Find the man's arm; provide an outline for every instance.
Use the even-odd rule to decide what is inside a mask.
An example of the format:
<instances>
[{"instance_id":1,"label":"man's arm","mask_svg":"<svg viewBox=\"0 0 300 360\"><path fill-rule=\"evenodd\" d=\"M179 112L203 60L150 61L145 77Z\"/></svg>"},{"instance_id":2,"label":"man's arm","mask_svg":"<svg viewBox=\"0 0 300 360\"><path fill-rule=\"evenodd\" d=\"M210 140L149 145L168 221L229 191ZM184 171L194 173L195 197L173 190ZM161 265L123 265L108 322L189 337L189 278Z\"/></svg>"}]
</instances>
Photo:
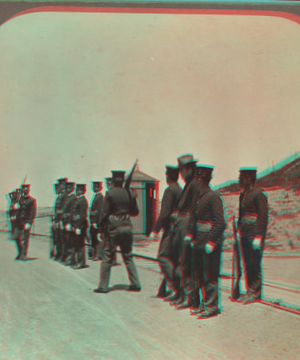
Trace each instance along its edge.
<instances>
[{"instance_id":1,"label":"man's arm","mask_svg":"<svg viewBox=\"0 0 300 360\"><path fill-rule=\"evenodd\" d=\"M159 231L166 226L171 214L172 210L172 206L174 198L172 193L170 189L166 189L163 196L161 205L161 209L160 214L153 228L153 232L157 233L161 232Z\"/></svg>"}]
</instances>

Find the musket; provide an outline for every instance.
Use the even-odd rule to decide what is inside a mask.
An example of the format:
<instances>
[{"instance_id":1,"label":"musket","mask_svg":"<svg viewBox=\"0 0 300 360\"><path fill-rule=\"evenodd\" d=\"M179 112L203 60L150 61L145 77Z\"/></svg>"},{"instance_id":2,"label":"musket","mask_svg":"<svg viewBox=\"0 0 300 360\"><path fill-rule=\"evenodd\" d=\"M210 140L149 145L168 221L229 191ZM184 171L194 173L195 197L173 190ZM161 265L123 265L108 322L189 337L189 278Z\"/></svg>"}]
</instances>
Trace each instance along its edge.
<instances>
[{"instance_id":1,"label":"musket","mask_svg":"<svg viewBox=\"0 0 300 360\"><path fill-rule=\"evenodd\" d=\"M240 242L237 226L235 214L232 219L233 232L234 242L233 248L232 267L232 284L231 293L232 299L238 299L240 296L240 287L241 271L241 267L240 263L241 259L240 253L240 249L239 240Z\"/></svg>"},{"instance_id":2,"label":"musket","mask_svg":"<svg viewBox=\"0 0 300 360\"><path fill-rule=\"evenodd\" d=\"M129 190L131 181L132 181L132 177L138 161L138 159L136 159L136 160L131 171L128 176L125 182L124 187L127 190Z\"/></svg>"}]
</instances>

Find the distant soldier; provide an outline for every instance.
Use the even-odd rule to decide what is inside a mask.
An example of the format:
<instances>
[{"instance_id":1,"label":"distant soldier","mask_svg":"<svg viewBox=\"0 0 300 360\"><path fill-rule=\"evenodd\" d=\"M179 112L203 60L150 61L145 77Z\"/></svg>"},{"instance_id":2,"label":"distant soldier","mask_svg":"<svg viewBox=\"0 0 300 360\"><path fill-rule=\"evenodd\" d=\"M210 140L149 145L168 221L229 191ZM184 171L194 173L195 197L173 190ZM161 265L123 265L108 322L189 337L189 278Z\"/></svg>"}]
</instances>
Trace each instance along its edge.
<instances>
[{"instance_id":1,"label":"distant soldier","mask_svg":"<svg viewBox=\"0 0 300 360\"><path fill-rule=\"evenodd\" d=\"M165 190L162 200L160 214L156 222L150 235L150 239L156 239L157 235L163 227L164 231L160 244L157 257L159 261L160 267L163 274L164 278L158 292L158 296L164 297L170 295L172 299L176 293L176 289L174 275L174 261L172 257L173 246L174 228L178 213L178 204L182 193L182 189L177 182L179 174L178 166L166 165L166 181L169 186ZM170 290L169 293L165 293L166 284Z\"/></svg>"},{"instance_id":2,"label":"distant soldier","mask_svg":"<svg viewBox=\"0 0 300 360\"><path fill-rule=\"evenodd\" d=\"M16 239L18 248L18 255L15 260L21 260L25 261L28 260L27 255L29 243L29 238L30 230L36 214L36 200L29 196L29 191L30 185L24 184L21 191L22 191L20 199L18 203L13 206L14 210L19 210L18 214L16 227L18 231L16 235Z\"/></svg>"},{"instance_id":3,"label":"distant soldier","mask_svg":"<svg viewBox=\"0 0 300 360\"><path fill-rule=\"evenodd\" d=\"M102 244L98 241L97 236L98 232L98 224L104 200L101 192L102 188L102 182L98 181L93 181L92 189L94 193L91 203L89 211L89 217L90 227L89 231L90 235L91 245L89 256L89 259L98 260L102 260Z\"/></svg>"},{"instance_id":4,"label":"distant soldier","mask_svg":"<svg viewBox=\"0 0 300 360\"><path fill-rule=\"evenodd\" d=\"M218 296L219 290L219 283L220 263L223 238L223 234L226 227L224 216L224 209L221 197L210 188L209 184L212 176L213 166L201 165L196 168L199 192L198 196L194 198L191 222L189 233L186 238L194 239L193 248L193 263L194 297L194 314L199 314L199 318L208 318L216 315L220 313ZM199 289L203 289L202 306L198 310L199 302Z\"/></svg>"},{"instance_id":5,"label":"distant soldier","mask_svg":"<svg viewBox=\"0 0 300 360\"><path fill-rule=\"evenodd\" d=\"M52 236L50 239L50 257L52 260L55 256L56 252L56 221L55 223L56 215L57 204L59 193L59 185L60 184L57 183L53 184L54 190L54 192L56 196L54 202L52 215L51 213L51 232Z\"/></svg>"},{"instance_id":6,"label":"distant soldier","mask_svg":"<svg viewBox=\"0 0 300 360\"><path fill-rule=\"evenodd\" d=\"M105 237L105 242L100 274L100 280L99 287L93 291L99 293L107 293L111 268L115 252L117 247L120 246L122 256L126 266L130 282L129 291L140 291L141 288L136 268L133 259L132 253L133 231L132 223L129 216L137 216L139 211L134 193L130 190L123 189L125 171L112 171L114 187L106 192L103 207L98 226L101 233L103 233L103 227L108 223L108 237Z\"/></svg>"},{"instance_id":7,"label":"distant soldier","mask_svg":"<svg viewBox=\"0 0 300 360\"><path fill-rule=\"evenodd\" d=\"M13 210L13 206L17 203L16 195L16 191L14 190L8 194L9 198L8 211L8 219L10 220L11 228L11 236L13 235L16 223L17 210Z\"/></svg>"},{"instance_id":8,"label":"distant soldier","mask_svg":"<svg viewBox=\"0 0 300 360\"><path fill-rule=\"evenodd\" d=\"M199 161L194 159L192 154L187 154L179 157L178 160L178 165L180 173L185 183L185 185L178 206L178 219L175 226L174 247L175 270L176 274L179 272L181 278L180 287L180 291L178 291L173 296L166 298L166 300L173 300L172 304L176 304L178 309L183 309L189 307L191 304L192 284L191 275L191 261L192 255L190 238L185 238L189 230L192 206L194 197L197 196L198 192L197 181L195 176L196 162Z\"/></svg>"},{"instance_id":9,"label":"distant soldier","mask_svg":"<svg viewBox=\"0 0 300 360\"><path fill-rule=\"evenodd\" d=\"M74 193L74 182L66 182L66 193L67 195L63 211L63 218L64 236L64 240L62 253L61 260L66 265L75 265L70 263L69 258L72 250L75 246L73 233L71 227L71 220L73 208L75 204L76 200L76 196Z\"/></svg>"},{"instance_id":10,"label":"distant soldier","mask_svg":"<svg viewBox=\"0 0 300 360\"><path fill-rule=\"evenodd\" d=\"M75 262L74 269L81 269L86 267L85 244L85 240L87 232L87 226L88 224L87 219L88 207L88 203L84 195L86 191L86 184L76 184L76 195L77 197L73 207L71 222L72 229L75 242L75 253L73 259L71 259L71 263Z\"/></svg>"},{"instance_id":11,"label":"distant soldier","mask_svg":"<svg viewBox=\"0 0 300 360\"><path fill-rule=\"evenodd\" d=\"M240 195L239 202L239 211L238 228L240 235L243 261L245 269L246 283L247 293L238 299L245 304L254 302L261 299L262 283L262 275L261 264L268 223L268 202L267 195L260 189L255 187L256 176L257 168L240 168L239 183L243 190Z\"/></svg>"},{"instance_id":12,"label":"distant soldier","mask_svg":"<svg viewBox=\"0 0 300 360\"><path fill-rule=\"evenodd\" d=\"M59 186L59 194L56 203L56 216L55 220L56 234L56 251L55 260L60 261L61 261L62 252L64 241L63 215L63 210L65 205L66 197L67 199L66 186L67 178L62 178L58 180Z\"/></svg>"}]
</instances>

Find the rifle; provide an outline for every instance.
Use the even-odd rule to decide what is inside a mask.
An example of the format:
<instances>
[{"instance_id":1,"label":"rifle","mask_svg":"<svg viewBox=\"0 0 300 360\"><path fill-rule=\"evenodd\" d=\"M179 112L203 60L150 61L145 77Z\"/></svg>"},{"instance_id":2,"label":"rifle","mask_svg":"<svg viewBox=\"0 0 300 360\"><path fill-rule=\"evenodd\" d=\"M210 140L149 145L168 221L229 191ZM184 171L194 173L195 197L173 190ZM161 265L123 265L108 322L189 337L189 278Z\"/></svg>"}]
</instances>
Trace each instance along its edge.
<instances>
[{"instance_id":1,"label":"rifle","mask_svg":"<svg viewBox=\"0 0 300 360\"><path fill-rule=\"evenodd\" d=\"M130 173L125 182L124 187L127 191L129 191L131 180L132 182L132 177L138 161L138 160L137 158Z\"/></svg>"},{"instance_id":2,"label":"rifle","mask_svg":"<svg viewBox=\"0 0 300 360\"><path fill-rule=\"evenodd\" d=\"M241 264L240 266L241 257L240 253L239 236L237 229L237 227L236 218L234 214L232 223L233 227L233 236L235 241L234 242L233 248L232 267L232 284L231 293L232 299L237 300L240 296L240 290L241 268Z\"/></svg>"}]
</instances>

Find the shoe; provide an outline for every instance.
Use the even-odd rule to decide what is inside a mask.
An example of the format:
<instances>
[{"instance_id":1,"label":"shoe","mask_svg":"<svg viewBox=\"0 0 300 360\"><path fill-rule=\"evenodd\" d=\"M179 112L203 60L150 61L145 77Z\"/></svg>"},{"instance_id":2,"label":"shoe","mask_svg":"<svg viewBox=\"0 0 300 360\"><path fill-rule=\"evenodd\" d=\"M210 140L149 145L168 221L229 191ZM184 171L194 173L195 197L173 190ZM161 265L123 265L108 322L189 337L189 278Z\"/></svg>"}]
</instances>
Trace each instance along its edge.
<instances>
[{"instance_id":1,"label":"shoe","mask_svg":"<svg viewBox=\"0 0 300 360\"><path fill-rule=\"evenodd\" d=\"M165 297L164 301L170 301L177 300L179 296L177 292L173 291L172 290L171 294Z\"/></svg>"},{"instance_id":2,"label":"shoe","mask_svg":"<svg viewBox=\"0 0 300 360\"><path fill-rule=\"evenodd\" d=\"M21 256L20 259L20 260L24 261L24 262L28 260L28 258L26 257Z\"/></svg>"},{"instance_id":3,"label":"shoe","mask_svg":"<svg viewBox=\"0 0 300 360\"><path fill-rule=\"evenodd\" d=\"M80 265L82 266L78 266L73 269L77 270L82 269L89 267L88 265Z\"/></svg>"},{"instance_id":4,"label":"shoe","mask_svg":"<svg viewBox=\"0 0 300 360\"><path fill-rule=\"evenodd\" d=\"M116 266L121 265L121 264L117 262L113 262L111 266Z\"/></svg>"},{"instance_id":5,"label":"shoe","mask_svg":"<svg viewBox=\"0 0 300 360\"><path fill-rule=\"evenodd\" d=\"M186 300L186 301L181 302L183 303L178 304L176 308L179 309L185 309L190 307L191 306L190 302Z\"/></svg>"},{"instance_id":6,"label":"shoe","mask_svg":"<svg viewBox=\"0 0 300 360\"><path fill-rule=\"evenodd\" d=\"M212 317L216 316L221 313L219 309L213 310L209 310L208 309L204 310L199 316L198 319L203 319Z\"/></svg>"},{"instance_id":7,"label":"shoe","mask_svg":"<svg viewBox=\"0 0 300 360\"><path fill-rule=\"evenodd\" d=\"M247 293L240 296L237 300L237 302L245 302L243 301L249 297L251 297L250 293L247 292Z\"/></svg>"},{"instance_id":8,"label":"shoe","mask_svg":"<svg viewBox=\"0 0 300 360\"><path fill-rule=\"evenodd\" d=\"M14 259L17 260L21 260L21 256L19 255Z\"/></svg>"},{"instance_id":9,"label":"shoe","mask_svg":"<svg viewBox=\"0 0 300 360\"><path fill-rule=\"evenodd\" d=\"M171 301L172 306L173 305L177 305L182 303L183 302L181 298L179 298L179 299Z\"/></svg>"},{"instance_id":10,"label":"shoe","mask_svg":"<svg viewBox=\"0 0 300 360\"><path fill-rule=\"evenodd\" d=\"M136 285L130 285L128 289L126 290L129 291L141 291L141 287Z\"/></svg>"},{"instance_id":11,"label":"shoe","mask_svg":"<svg viewBox=\"0 0 300 360\"><path fill-rule=\"evenodd\" d=\"M97 288L92 291L95 293L107 293L110 291L99 288Z\"/></svg>"},{"instance_id":12,"label":"shoe","mask_svg":"<svg viewBox=\"0 0 300 360\"><path fill-rule=\"evenodd\" d=\"M92 261L97 261L102 260L102 258L93 258Z\"/></svg>"},{"instance_id":13,"label":"shoe","mask_svg":"<svg viewBox=\"0 0 300 360\"><path fill-rule=\"evenodd\" d=\"M261 298L257 296L250 296L248 297L243 300L243 303L244 305L249 304L256 302L259 302Z\"/></svg>"},{"instance_id":14,"label":"shoe","mask_svg":"<svg viewBox=\"0 0 300 360\"><path fill-rule=\"evenodd\" d=\"M199 315L204 312L204 308L202 307L200 308L192 309L191 311L191 315Z\"/></svg>"}]
</instances>

